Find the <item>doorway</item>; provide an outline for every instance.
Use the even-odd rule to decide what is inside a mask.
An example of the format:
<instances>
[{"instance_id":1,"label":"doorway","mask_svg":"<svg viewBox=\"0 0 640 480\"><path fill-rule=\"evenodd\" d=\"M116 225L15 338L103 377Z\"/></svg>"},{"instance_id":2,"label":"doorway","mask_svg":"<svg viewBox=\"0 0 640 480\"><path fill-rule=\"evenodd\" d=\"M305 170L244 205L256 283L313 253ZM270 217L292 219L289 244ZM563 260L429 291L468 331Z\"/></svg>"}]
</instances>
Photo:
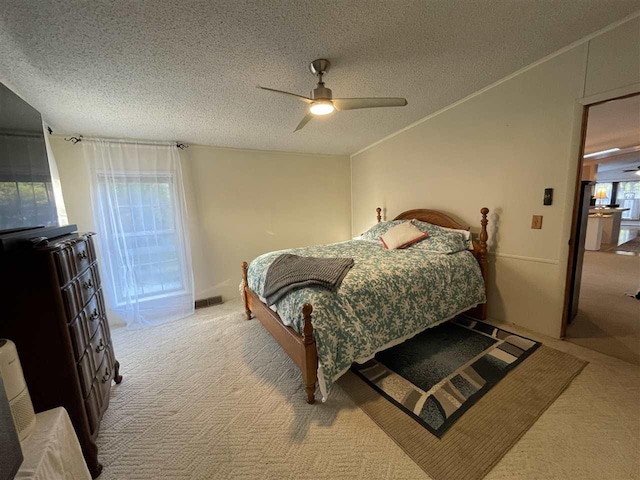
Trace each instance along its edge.
<instances>
[{"instance_id":1,"label":"doorway","mask_svg":"<svg viewBox=\"0 0 640 480\"><path fill-rule=\"evenodd\" d=\"M597 351L640 365L640 297L640 224L640 93L586 106L584 110L582 145L576 185L576 192L562 333L565 339Z\"/></svg>"}]
</instances>

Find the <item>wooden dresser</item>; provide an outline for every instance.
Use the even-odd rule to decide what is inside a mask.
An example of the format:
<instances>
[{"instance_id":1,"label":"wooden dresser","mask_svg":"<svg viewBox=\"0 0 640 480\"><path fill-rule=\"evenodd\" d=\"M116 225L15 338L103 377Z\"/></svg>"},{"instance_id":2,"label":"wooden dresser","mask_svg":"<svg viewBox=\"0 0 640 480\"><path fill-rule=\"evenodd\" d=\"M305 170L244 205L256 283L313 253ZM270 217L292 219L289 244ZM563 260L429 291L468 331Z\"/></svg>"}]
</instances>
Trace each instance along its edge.
<instances>
[{"instance_id":1,"label":"wooden dresser","mask_svg":"<svg viewBox=\"0 0 640 480\"><path fill-rule=\"evenodd\" d=\"M93 478L99 476L103 466L98 461L96 441L102 416L108 407L111 382L120 383L119 366L114 354L101 286L92 233L82 234L75 233L44 241L36 246L3 253L0 257L0 337L9 338L15 342L36 413L59 406L66 408L74 426L88 466Z\"/></svg>"}]
</instances>

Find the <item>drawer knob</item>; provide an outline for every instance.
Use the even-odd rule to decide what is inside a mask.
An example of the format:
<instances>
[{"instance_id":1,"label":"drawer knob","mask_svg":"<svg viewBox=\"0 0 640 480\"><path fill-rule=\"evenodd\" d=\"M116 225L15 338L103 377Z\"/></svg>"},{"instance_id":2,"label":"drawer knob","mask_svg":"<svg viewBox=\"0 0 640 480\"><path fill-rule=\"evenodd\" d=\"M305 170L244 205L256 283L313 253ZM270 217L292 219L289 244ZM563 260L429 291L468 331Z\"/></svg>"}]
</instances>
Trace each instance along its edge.
<instances>
[{"instance_id":1,"label":"drawer knob","mask_svg":"<svg viewBox=\"0 0 640 480\"><path fill-rule=\"evenodd\" d=\"M99 344L96 348L96 353L99 353L103 351L106 347L106 346L104 343L102 338L101 337Z\"/></svg>"},{"instance_id":2,"label":"drawer knob","mask_svg":"<svg viewBox=\"0 0 640 480\"><path fill-rule=\"evenodd\" d=\"M87 255L86 251L82 251L77 254L78 259L82 260L83 259L87 259Z\"/></svg>"},{"instance_id":3,"label":"drawer knob","mask_svg":"<svg viewBox=\"0 0 640 480\"><path fill-rule=\"evenodd\" d=\"M98 311L96 307L90 317L91 320L95 320L99 318L99 316L100 316Z\"/></svg>"},{"instance_id":4,"label":"drawer knob","mask_svg":"<svg viewBox=\"0 0 640 480\"><path fill-rule=\"evenodd\" d=\"M83 283L83 287L88 290L93 288L94 286L91 280L88 281Z\"/></svg>"},{"instance_id":5,"label":"drawer knob","mask_svg":"<svg viewBox=\"0 0 640 480\"><path fill-rule=\"evenodd\" d=\"M110 372L108 368L106 368L105 371L105 373L101 380L103 382L101 383L106 383L110 378Z\"/></svg>"}]
</instances>

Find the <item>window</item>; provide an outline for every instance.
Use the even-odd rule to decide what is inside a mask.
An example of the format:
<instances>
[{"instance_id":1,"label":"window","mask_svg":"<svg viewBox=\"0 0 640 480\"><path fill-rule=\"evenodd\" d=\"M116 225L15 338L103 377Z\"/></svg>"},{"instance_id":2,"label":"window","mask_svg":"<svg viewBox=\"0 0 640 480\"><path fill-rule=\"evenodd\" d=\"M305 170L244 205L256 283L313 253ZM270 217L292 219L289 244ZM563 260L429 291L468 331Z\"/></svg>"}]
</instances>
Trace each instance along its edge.
<instances>
[{"instance_id":1,"label":"window","mask_svg":"<svg viewBox=\"0 0 640 480\"><path fill-rule=\"evenodd\" d=\"M189 228L180 157L174 144L141 144L85 138L82 143L83 154L90 170L92 206L96 229L102 279L107 307L111 319L124 322L129 327L142 327L184 318L194 312L194 288L189 239Z\"/></svg>"},{"instance_id":2,"label":"window","mask_svg":"<svg viewBox=\"0 0 640 480\"><path fill-rule=\"evenodd\" d=\"M629 181L625 182L619 182L616 197L616 203L619 204L620 208L628 208L629 210L622 213L622 218L627 219L636 220L640 219L640 181Z\"/></svg>"},{"instance_id":3,"label":"window","mask_svg":"<svg viewBox=\"0 0 640 480\"><path fill-rule=\"evenodd\" d=\"M111 221L105 223L109 239L120 252L124 252L128 261L122 261L123 255L109 257L115 280L115 300L118 305L126 304L127 300L134 297L141 301L184 293L185 287L185 271L176 224L176 191L172 174L154 174L146 175L137 173L112 175L98 174L100 203L103 207L103 215L111 216Z\"/></svg>"}]
</instances>

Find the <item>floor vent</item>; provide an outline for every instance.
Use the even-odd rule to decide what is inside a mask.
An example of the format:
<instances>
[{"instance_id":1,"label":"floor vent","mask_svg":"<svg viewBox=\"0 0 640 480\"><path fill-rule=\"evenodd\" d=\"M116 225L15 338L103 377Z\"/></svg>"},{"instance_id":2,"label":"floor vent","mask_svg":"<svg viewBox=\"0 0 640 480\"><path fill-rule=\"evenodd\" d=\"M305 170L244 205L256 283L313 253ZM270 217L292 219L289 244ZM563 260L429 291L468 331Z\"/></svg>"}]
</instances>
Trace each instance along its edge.
<instances>
[{"instance_id":1,"label":"floor vent","mask_svg":"<svg viewBox=\"0 0 640 480\"><path fill-rule=\"evenodd\" d=\"M223 303L222 298L221 296L213 296L215 297L210 297L205 299L197 300L195 302L195 308L197 309L215 305L221 304Z\"/></svg>"}]
</instances>

